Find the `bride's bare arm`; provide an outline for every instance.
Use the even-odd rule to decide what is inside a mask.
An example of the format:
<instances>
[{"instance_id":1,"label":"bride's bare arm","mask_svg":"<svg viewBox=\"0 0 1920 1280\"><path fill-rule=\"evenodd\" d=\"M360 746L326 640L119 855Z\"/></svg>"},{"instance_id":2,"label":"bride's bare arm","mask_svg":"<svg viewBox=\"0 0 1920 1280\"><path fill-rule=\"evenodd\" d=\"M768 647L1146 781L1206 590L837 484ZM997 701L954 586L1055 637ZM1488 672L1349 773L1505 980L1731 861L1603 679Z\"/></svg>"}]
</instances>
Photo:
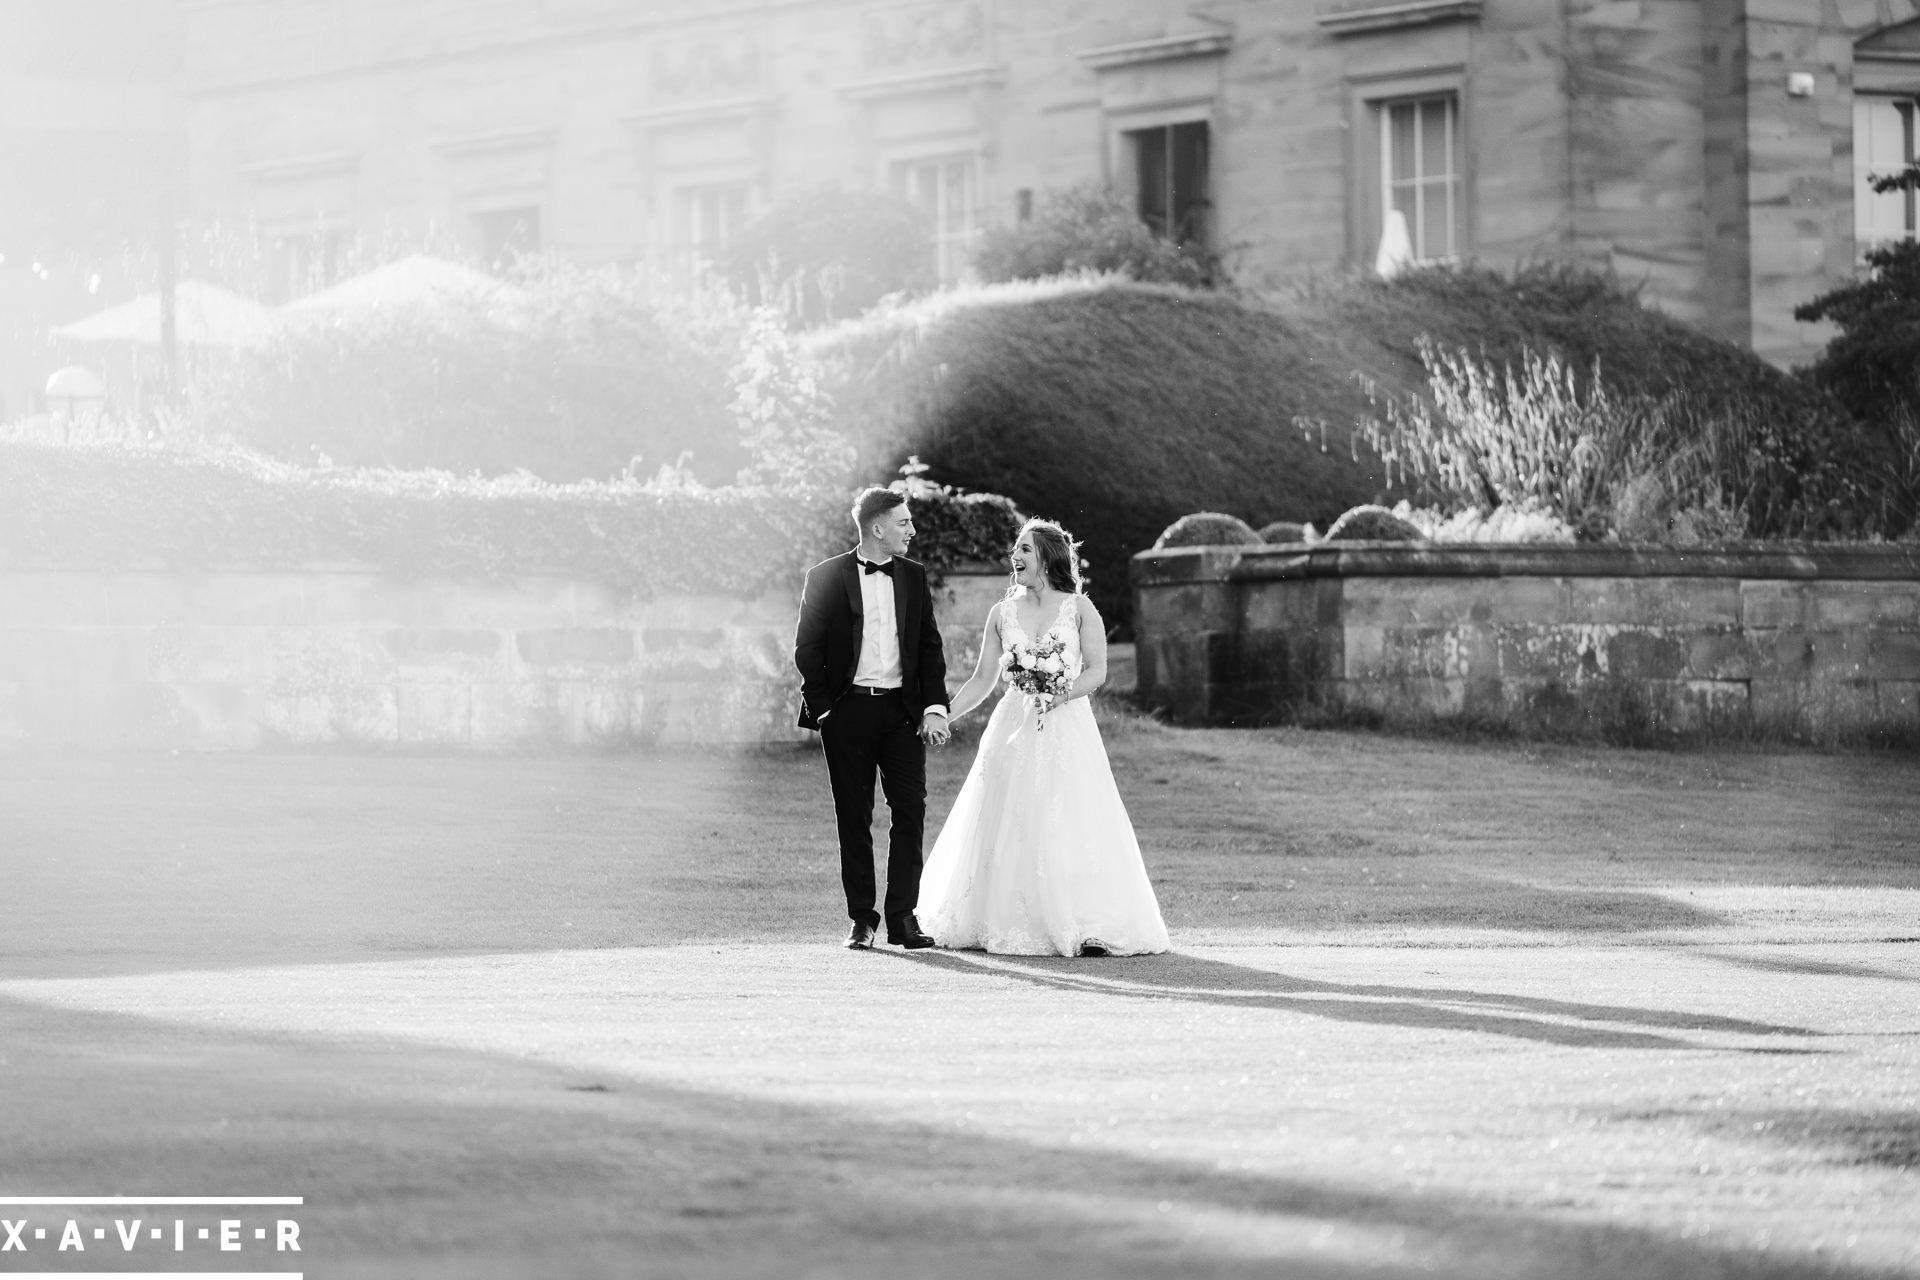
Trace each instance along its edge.
<instances>
[{"instance_id":1,"label":"bride's bare arm","mask_svg":"<svg viewBox=\"0 0 1920 1280\"><path fill-rule=\"evenodd\" d=\"M1107 678L1107 646L1104 622L1090 599L1083 595L1078 598L1078 618L1083 666L1082 673L1073 681L1066 700L1085 696L1103 686Z\"/></svg>"},{"instance_id":2,"label":"bride's bare arm","mask_svg":"<svg viewBox=\"0 0 1920 1280\"><path fill-rule=\"evenodd\" d=\"M950 719L956 719L975 708L990 695L998 683L999 667L998 659L1002 649L998 627L999 609L997 605L988 612L975 671L954 695L950 709Z\"/></svg>"}]
</instances>

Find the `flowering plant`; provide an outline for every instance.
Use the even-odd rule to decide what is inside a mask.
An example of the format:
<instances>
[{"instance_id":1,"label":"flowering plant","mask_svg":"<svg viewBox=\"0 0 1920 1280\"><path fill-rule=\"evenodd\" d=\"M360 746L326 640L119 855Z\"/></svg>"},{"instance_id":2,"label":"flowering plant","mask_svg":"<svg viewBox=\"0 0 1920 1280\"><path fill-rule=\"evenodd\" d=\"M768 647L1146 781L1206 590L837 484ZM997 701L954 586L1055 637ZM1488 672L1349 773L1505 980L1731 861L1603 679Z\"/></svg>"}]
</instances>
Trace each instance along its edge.
<instances>
[{"instance_id":1,"label":"flowering plant","mask_svg":"<svg viewBox=\"0 0 1920 1280\"><path fill-rule=\"evenodd\" d=\"M1064 700L1071 684L1062 640L1049 634L1038 641L1020 640L1002 652L1000 660L1005 678L1025 696L1025 701L1037 714L1036 728L1043 731L1046 712L1058 701Z\"/></svg>"}]
</instances>

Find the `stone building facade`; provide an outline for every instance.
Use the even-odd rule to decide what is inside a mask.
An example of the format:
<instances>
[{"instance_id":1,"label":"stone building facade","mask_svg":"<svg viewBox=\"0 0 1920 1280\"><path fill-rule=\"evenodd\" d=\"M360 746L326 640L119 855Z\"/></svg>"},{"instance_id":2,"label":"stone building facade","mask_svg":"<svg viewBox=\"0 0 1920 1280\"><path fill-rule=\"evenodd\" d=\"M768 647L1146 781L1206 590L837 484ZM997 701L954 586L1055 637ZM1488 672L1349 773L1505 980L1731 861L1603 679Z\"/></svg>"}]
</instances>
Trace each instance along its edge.
<instances>
[{"instance_id":1,"label":"stone building facade","mask_svg":"<svg viewBox=\"0 0 1920 1280\"><path fill-rule=\"evenodd\" d=\"M933 219L942 274L960 276L980 227L1021 217L1048 189L1087 180L1114 184L1166 233L1203 240L1243 280L1375 260L1389 235L1413 258L1570 259L1612 267L1668 309L1784 364L1806 359L1827 335L1791 320L1792 307L1850 276L1867 236L1914 233L1911 201L1870 196L1862 174L1912 156L1920 73L1919 0L771 0L184 0L191 194L198 213L253 219L278 248L277 291L294 292L325 273L349 237L421 236L431 225L484 257L532 244L591 261L642 257L693 265L786 191L821 182L891 189L919 202Z\"/></svg>"}]
</instances>

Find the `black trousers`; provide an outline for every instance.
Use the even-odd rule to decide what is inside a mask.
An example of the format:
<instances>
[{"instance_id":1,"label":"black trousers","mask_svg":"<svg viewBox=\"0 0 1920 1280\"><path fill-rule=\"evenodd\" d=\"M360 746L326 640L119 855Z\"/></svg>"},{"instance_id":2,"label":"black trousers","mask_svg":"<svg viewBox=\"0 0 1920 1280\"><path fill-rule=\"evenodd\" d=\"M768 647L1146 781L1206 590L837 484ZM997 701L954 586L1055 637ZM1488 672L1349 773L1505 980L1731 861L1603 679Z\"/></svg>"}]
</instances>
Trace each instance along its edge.
<instances>
[{"instance_id":1,"label":"black trousers","mask_svg":"<svg viewBox=\"0 0 1920 1280\"><path fill-rule=\"evenodd\" d=\"M896 690L877 697L855 690L839 700L819 728L836 811L843 883L850 919L879 927L871 827L876 770L890 811L885 919L894 923L915 910L919 888L926 806L925 748L902 694Z\"/></svg>"}]
</instances>

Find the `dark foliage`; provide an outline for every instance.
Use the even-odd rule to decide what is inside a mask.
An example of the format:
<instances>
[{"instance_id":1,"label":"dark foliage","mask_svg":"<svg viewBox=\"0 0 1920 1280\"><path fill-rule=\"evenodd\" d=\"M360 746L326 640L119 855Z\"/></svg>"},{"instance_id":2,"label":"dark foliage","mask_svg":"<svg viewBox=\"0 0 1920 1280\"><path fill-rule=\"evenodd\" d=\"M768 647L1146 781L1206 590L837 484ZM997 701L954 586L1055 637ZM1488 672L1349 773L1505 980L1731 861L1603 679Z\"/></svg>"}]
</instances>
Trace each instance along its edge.
<instances>
[{"instance_id":1,"label":"dark foliage","mask_svg":"<svg viewBox=\"0 0 1920 1280\"><path fill-rule=\"evenodd\" d=\"M1841 330L1806 372L1866 423L1885 424L1901 414L1920 418L1920 241L1900 240L1868 250L1866 257L1871 273L1795 308L1794 319L1808 322L1831 321Z\"/></svg>"},{"instance_id":2,"label":"dark foliage","mask_svg":"<svg viewBox=\"0 0 1920 1280\"><path fill-rule=\"evenodd\" d=\"M1179 284L1198 287L1217 283L1223 278L1218 260L1190 246L1182 246L1154 235L1124 199L1102 185L1092 184L1043 193L1033 216L1023 223L990 228L982 235L974 263L982 279L995 282L1022 279L1037 279L1082 271L1122 273L1138 281Z\"/></svg>"},{"instance_id":3,"label":"dark foliage","mask_svg":"<svg viewBox=\"0 0 1920 1280\"><path fill-rule=\"evenodd\" d=\"M916 535L909 555L939 569L986 562L999 563L1008 554L1024 518L1009 499L996 494L958 492L948 487L923 482L909 486Z\"/></svg>"},{"instance_id":4,"label":"dark foliage","mask_svg":"<svg viewBox=\"0 0 1920 1280\"><path fill-rule=\"evenodd\" d=\"M721 274L752 303L778 306L801 325L814 325L859 314L887 295L921 291L935 284L931 235L924 216L907 202L888 193L826 185L801 190L776 202L731 240L716 265Z\"/></svg>"}]
</instances>

